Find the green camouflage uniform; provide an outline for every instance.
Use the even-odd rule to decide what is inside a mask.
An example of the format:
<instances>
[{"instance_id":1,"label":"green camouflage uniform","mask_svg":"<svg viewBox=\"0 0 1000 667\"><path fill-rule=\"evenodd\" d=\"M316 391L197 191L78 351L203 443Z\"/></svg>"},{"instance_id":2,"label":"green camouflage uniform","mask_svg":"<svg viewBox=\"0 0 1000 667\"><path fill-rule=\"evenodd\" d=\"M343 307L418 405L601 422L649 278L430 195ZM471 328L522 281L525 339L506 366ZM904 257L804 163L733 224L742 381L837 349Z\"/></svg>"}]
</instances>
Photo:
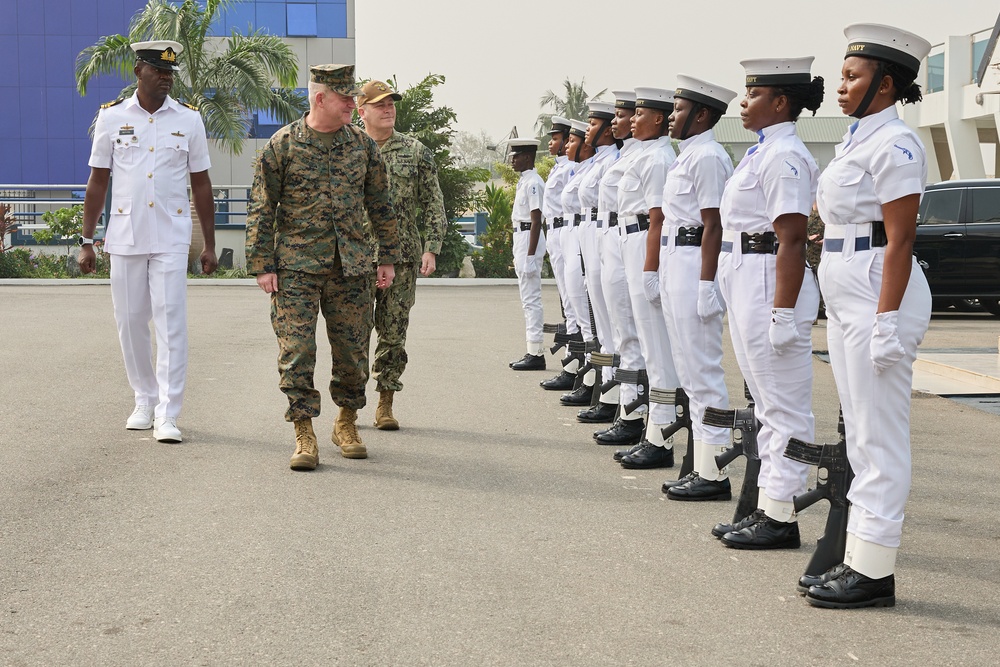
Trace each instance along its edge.
<instances>
[{"instance_id":1,"label":"green camouflage uniform","mask_svg":"<svg viewBox=\"0 0 1000 667\"><path fill-rule=\"evenodd\" d=\"M818 270L822 251L822 243L824 235L825 226L817 211L814 209L808 219L807 224L807 232L806 259L815 274Z\"/></svg>"},{"instance_id":2,"label":"green camouflage uniform","mask_svg":"<svg viewBox=\"0 0 1000 667\"><path fill-rule=\"evenodd\" d=\"M377 343L372 365L372 369L378 391L399 391L403 388L400 379L407 362L405 343L410 311L415 302L416 281L421 264L421 255L426 252L439 254L447 225L442 196L432 153L422 144L414 138L395 132L380 148L389 176L391 194L399 225L401 258L395 269L395 278L391 288L377 291L374 325L377 336Z\"/></svg>"},{"instance_id":3,"label":"green camouflage uniform","mask_svg":"<svg viewBox=\"0 0 1000 667\"><path fill-rule=\"evenodd\" d=\"M271 321L278 340L280 387L290 401L285 420L294 421L320 415L320 396L313 383L316 349L317 310L322 310L333 355L331 394L336 405L360 410L365 404L365 387L368 377L368 349L372 326L376 256L378 264L396 264L399 259L399 241L385 167L375 143L360 130L349 124L334 134L332 147L328 149L302 118L279 130L267 143L257 161L247 217L246 257L249 274L278 273L278 291L271 295ZM367 211L371 224L366 226L363 211Z\"/></svg>"}]
</instances>

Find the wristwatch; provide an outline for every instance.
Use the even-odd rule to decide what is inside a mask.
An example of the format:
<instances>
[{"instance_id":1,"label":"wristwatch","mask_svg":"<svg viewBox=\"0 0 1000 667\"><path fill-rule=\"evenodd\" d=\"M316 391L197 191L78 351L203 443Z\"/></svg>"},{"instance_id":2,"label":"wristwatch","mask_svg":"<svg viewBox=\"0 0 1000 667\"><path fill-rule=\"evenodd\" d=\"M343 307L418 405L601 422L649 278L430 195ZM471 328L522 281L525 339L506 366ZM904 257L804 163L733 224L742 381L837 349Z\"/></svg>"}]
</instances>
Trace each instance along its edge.
<instances>
[{"instance_id":1,"label":"wristwatch","mask_svg":"<svg viewBox=\"0 0 1000 667\"><path fill-rule=\"evenodd\" d=\"M78 243L80 246L89 245L94 245L94 239L81 236L78 239Z\"/></svg>"}]
</instances>

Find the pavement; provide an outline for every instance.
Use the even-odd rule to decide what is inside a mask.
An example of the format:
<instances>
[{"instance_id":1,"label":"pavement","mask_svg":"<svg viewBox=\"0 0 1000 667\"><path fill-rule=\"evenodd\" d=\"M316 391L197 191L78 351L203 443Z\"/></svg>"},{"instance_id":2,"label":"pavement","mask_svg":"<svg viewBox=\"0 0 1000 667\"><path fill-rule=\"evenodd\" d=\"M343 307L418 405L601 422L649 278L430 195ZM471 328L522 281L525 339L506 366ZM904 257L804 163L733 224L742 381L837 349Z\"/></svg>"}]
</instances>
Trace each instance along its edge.
<instances>
[{"instance_id":1,"label":"pavement","mask_svg":"<svg viewBox=\"0 0 1000 667\"><path fill-rule=\"evenodd\" d=\"M996 522L999 416L915 386L912 415L913 481L897 572L897 606L891 609L839 611L810 608L793 588L823 531L827 505L818 504L801 514L802 549L769 553L726 550L708 531L715 522L731 519L735 503L673 503L658 488L677 471L627 471L611 461L612 449L594 445L589 428L536 384L556 372L555 358L546 372L514 373L506 365L523 354L523 322L516 286L426 281L420 288L410 330L409 365L395 408L403 429L389 434L370 427L377 395L372 385L359 424L371 458L347 461L326 441L335 413L328 399L317 422L322 466L310 474L288 470L294 432L282 417L286 402L277 387L276 353L266 297L252 285L198 283L189 290L190 365L180 445L157 444L149 433L123 429L133 401L124 377L107 284L26 284L0 286L0 665L735 665L995 665L1000 613ZM984 314L953 314L934 318L919 360L995 379L998 320ZM816 356L813 404L818 442L836 440L837 397L830 367ZM725 365L731 397L742 397L742 382L726 337ZM550 322L559 311L554 287L546 285L543 298ZM826 349L823 321L813 329L815 350ZM330 367L320 362L315 383L327 386ZM982 355L982 365L966 369L965 355ZM327 360L330 348L321 339L318 358ZM742 465L733 465L734 485L742 481Z\"/></svg>"}]
</instances>

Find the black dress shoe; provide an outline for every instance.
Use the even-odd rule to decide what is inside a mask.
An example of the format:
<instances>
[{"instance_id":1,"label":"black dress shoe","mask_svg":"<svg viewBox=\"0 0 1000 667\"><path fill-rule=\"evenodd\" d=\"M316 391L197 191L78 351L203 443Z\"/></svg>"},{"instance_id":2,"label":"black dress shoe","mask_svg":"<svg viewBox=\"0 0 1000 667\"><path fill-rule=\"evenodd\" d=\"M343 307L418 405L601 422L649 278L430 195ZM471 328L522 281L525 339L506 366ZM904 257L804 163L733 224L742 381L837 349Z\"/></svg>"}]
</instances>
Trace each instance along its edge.
<instances>
[{"instance_id":1,"label":"black dress shoe","mask_svg":"<svg viewBox=\"0 0 1000 667\"><path fill-rule=\"evenodd\" d=\"M524 355L521 359L510 363L510 368L516 371L545 370L546 366L545 356L539 355L533 355L529 353Z\"/></svg>"},{"instance_id":2,"label":"black dress shoe","mask_svg":"<svg viewBox=\"0 0 1000 667\"><path fill-rule=\"evenodd\" d=\"M593 393L593 386L582 384L577 389L560 397L560 403L565 406L585 406L590 404Z\"/></svg>"},{"instance_id":3,"label":"black dress shoe","mask_svg":"<svg viewBox=\"0 0 1000 667\"><path fill-rule=\"evenodd\" d=\"M823 585L810 587L805 598L811 605L828 608L845 609L869 607L891 607L895 605L894 584L894 575L876 579L870 578L854 570L849 566L845 566L843 572Z\"/></svg>"},{"instance_id":4,"label":"black dress shoe","mask_svg":"<svg viewBox=\"0 0 1000 667\"><path fill-rule=\"evenodd\" d=\"M674 454L673 449L655 445L644 439L640 444L638 450L621 458L620 463L623 468L630 469L669 468L674 466Z\"/></svg>"},{"instance_id":5,"label":"black dress shoe","mask_svg":"<svg viewBox=\"0 0 1000 667\"><path fill-rule=\"evenodd\" d=\"M820 586L827 583L831 580L840 576L848 566L842 562L822 574L804 574L800 577L796 588L799 593L806 594L811 586Z\"/></svg>"},{"instance_id":6,"label":"black dress shoe","mask_svg":"<svg viewBox=\"0 0 1000 667\"><path fill-rule=\"evenodd\" d=\"M696 475L693 479L683 484L667 488L667 499L681 501L705 501L722 500L727 501L732 499L731 486L728 477L722 480L716 481L707 480Z\"/></svg>"},{"instance_id":7,"label":"black dress shoe","mask_svg":"<svg viewBox=\"0 0 1000 667\"><path fill-rule=\"evenodd\" d=\"M558 375L539 383L542 388L546 390L559 391L564 391L572 389L575 381L575 375L562 370Z\"/></svg>"},{"instance_id":8,"label":"black dress shoe","mask_svg":"<svg viewBox=\"0 0 1000 667\"><path fill-rule=\"evenodd\" d=\"M663 483L661 487L661 491L666 494L671 488L688 483L697 477L697 473L692 471L686 475L676 480L669 480Z\"/></svg>"},{"instance_id":9,"label":"black dress shoe","mask_svg":"<svg viewBox=\"0 0 1000 667\"><path fill-rule=\"evenodd\" d=\"M577 420L582 423L612 423L617 411L617 404L599 403L598 404L586 409L580 411L577 416Z\"/></svg>"},{"instance_id":10,"label":"black dress shoe","mask_svg":"<svg viewBox=\"0 0 1000 667\"><path fill-rule=\"evenodd\" d=\"M800 547L800 536L797 522L782 522L769 518L763 513L755 523L738 531L734 531L724 535L721 540L724 545L731 548L753 550L792 549Z\"/></svg>"},{"instance_id":11,"label":"black dress shoe","mask_svg":"<svg viewBox=\"0 0 1000 667\"><path fill-rule=\"evenodd\" d=\"M617 462L619 462L626 456L633 454L637 452L642 448L644 440L629 448L625 449L616 450L613 455L613 459Z\"/></svg>"},{"instance_id":12,"label":"black dress shoe","mask_svg":"<svg viewBox=\"0 0 1000 667\"><path fill-rule=\"evenodd\" d=\"M642 440L643 434L645 427L642 418L629 420L619 419L606 431L595 433L594 438L597 443L601 445L627 447L637 444Z\"/></svg>"},{"instance_id":13,"label":"black dress shoe","mask_svg":"<svg viewBox=\"0 0 1000 667\"><path fill-rule=\"evenodd\" d=\"M764 513L762 509L758 508L754 512L735 523L719 523L714 526L711 531L712 535L717 538L722 538L726 533L739 531L754 524L762 517Z\"/></svg>"}]
</instances>

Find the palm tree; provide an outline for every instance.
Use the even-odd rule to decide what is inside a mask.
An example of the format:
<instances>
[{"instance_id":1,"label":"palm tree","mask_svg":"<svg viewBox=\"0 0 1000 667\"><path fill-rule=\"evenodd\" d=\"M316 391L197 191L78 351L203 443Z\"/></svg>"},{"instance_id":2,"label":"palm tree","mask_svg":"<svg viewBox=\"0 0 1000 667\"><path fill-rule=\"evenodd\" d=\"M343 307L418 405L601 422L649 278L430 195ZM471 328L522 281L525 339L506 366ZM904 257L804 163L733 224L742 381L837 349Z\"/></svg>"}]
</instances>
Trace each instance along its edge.
<instances>
[{"instance_id":1,"label":"palm tree","mask_svg":"<svg viewBox=\"0 0 1000 667\"><path fill-rule=\"evenodd\" d=\"M551 90L546 91L540 101L541 108L552 105L554 113L540 113L536 121L535 127L540 137L548 134L551 127L551 119L553 115L558 115L568 119L583 120L587 117L588 111L587 101L599 99L608 89L605 89L593 96L588 96L584 88L585 82L582 78L578 85L567 78L563 83L565 93L565 97L561 97Z\"/></svg>"},{"instance_id":2,"label":"palm tree","mask_svg":"<svg viewBox=\"0 0 1000 667\"><path fill-rule=\"evenodd\" d=\"M250 132L253 111L267 110L284 122L291 122L307 108L307 99L294 91L298 73L297 59L290 47L278 37L257 31L245 36L234 29L229 37L217 39L207 37L210 27L219 14L240 0L205 0L203 7L193 0L185 0L179 5L173 5L164 0L148 0L148 4L131 19L128 36L118 35L105 36L79 54L76 61L76 80L79 93L85 96L88 82L97 75L117 75L126 80L132 79L135 56L129 46L132 42L159 39L175 40L184 47L178 58L182 69L175 76L171 95L198 108L211 138L222 148L238 156ZM134 82L122 89L121 96L131 96L136 86ZM274 81L281 87L271 88Z\"/></svg>"}]
</instances>

